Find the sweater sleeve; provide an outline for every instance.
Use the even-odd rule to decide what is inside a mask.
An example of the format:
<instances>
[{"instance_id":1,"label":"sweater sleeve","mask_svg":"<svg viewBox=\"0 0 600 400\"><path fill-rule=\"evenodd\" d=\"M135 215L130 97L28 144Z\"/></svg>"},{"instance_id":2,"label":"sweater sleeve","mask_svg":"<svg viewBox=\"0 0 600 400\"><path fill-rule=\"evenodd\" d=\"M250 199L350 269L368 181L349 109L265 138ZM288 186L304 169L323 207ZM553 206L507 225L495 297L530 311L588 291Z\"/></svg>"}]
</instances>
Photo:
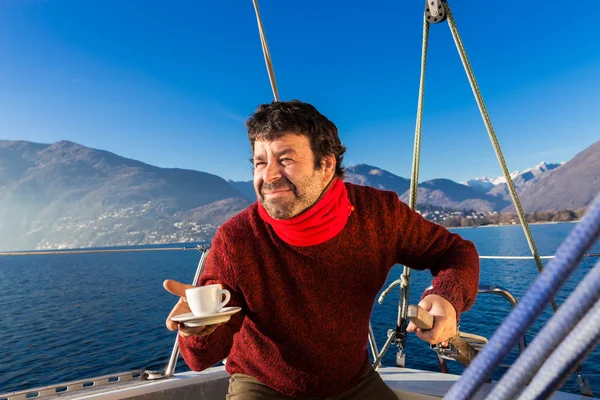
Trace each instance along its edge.
<instances>
[{"instance_id":1,"label":"sweater sleeve","mask_svg":"<svg viewBox=\"0 0 600 400\"><path fill-rule=\"evenodd\" d=\"M477 295L479 282L479 256L473 243L437 224L428 221L394 196L394 211L396 215L393 221L399 221L398 227L397 262L418 270L429 269L434 277L432 284L433 288L425 291L423 297L430 294L436 294L448 300L455 308L458 320L461 312L467 311L473 304Z\"/></svg>"},{"instance_id":2,"label":"sweater sleeve","mask_svg":"<svg viewBox=\"0 0 600 400\"><path fill-rule=\"evenodd\" d=\"M198 282L198 286L210 285L219 283L231 293L231 299L227 306L237 306L242 307L242 311L234 314L228 322L218 328L209 335L201 337L192 337L185 338L180 335L178 341L180 351L187 365L194 371L201 371L214 365L228 356L233 343L234 336L240 329L243 321L246 308L243 297L234 280L228 255L226 241L223 232L219 230L213 240L206 261L204 270Z\"/></svg>"}]
</instances>

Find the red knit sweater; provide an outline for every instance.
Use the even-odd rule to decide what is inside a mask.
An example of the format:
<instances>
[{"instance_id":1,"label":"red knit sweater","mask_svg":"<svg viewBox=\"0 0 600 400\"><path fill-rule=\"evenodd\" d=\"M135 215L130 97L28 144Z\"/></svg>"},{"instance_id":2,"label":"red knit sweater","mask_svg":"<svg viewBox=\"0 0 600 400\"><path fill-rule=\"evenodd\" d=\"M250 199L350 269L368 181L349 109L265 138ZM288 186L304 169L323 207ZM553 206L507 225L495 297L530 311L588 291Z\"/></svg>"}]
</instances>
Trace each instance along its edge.
<instances>
[{"instance_id":1,"label":"red knit sweater","mask_svg":"<svg viewBox=\"0 0 600 400\"><path fill-rule=\"evenodd\" d=\"M367 342L370 316L376 295L382 287L392 266L400 263L419 270L429 268L434 276L432 293L442 296L451 302L459 313L468 309L475 300L479 279L479 260L474 245L440 226L427 221L398 200L397 193L346 183L350 203L356 207L343 231L329 241L315 246L297 247L285 244L259 216L256 203L222 225L214 238L199 285L220 283L231 292L232 298L228 306L239 305L244 309L210 335L202 337L179 338L179 346L186 363L194 370L203 370L227 357L227 372L249 374L268 386L284 394L322 397L338 395L354 386L368 361Z\"/></svg>"}]
</instances>

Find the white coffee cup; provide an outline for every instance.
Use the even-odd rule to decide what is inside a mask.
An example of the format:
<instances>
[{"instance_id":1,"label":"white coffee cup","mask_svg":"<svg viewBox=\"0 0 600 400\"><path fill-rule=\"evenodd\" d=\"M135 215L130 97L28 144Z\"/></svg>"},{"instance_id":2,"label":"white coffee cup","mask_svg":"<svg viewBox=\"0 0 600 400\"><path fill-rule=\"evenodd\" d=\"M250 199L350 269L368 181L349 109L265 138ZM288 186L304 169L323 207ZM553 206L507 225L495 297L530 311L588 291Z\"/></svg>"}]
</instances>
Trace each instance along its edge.
<instances>
[{"instance_id":1,"label":"white coffee cup","mask_svg":"<svg viewBox=\"0 0 600 400\"><path fill-rule=\"evenodd\" d=\"M186 300L194 316L200 316L217 313L230 301L231 295L229 291L225 289L224 290L220 284L212 284L214 285L209 285L186 289ZM223 301L223 295L225 295L225 299Z\"/></svg>"}]
</instances>

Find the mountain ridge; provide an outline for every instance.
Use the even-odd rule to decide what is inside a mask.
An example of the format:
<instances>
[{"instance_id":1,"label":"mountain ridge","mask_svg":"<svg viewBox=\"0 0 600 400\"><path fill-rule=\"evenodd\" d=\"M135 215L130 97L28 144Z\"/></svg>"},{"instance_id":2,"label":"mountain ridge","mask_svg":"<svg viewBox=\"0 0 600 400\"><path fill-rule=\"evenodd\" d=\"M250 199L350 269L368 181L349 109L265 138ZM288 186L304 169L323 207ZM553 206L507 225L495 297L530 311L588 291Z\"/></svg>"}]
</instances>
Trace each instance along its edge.
<instances>
[{"instance_id":1,"label":"mountain ridge","mask_svg":"<svg viewBox=\"0 0 600 400\"><path fill-rule=\"evenodd\" d=\"M112 245L121 244L122 240L111 239L120 236L107 220L132 232L157 232L161 230L171 233L173 221L181 213L222 200L232 198L243 199L243 195L221 178L215 175L193 170L159 168L136 160L128 159L106 151L93 149L68 141L63 141L48 145L21 141L17 142L1 141L0 147L0 233L5 239L0 248L25 248L56 247L61 242L75 243L88 246ZM150 233L144 233L136 236L132 243L149 239ZM92 237L77 226L85 226L96 234Z\"/></svg>"},{"instance_id":2,"label":"mountain ridge","mask_svg":"<svg viewBox=\"0 0 600 400\"><path fill-rule=\"evenodd\" d=\"M510 200L509 192L507 188L506 179L504 175L495 178L485 177L481 177L468 180L460 183L472 187L476 190L495 196L504 196L505 200ZM532 168L529 168L522 171L514 171L509 174L516 188L519 189L526 184L537 180L566 163L550 163L542 162Z\"/></svg>"},{"instance_id":3,"label":"mountain ridge","mask_svg":"<svg viewBox=\"0 0 600 400\"><path fill-rule=\"evenodd\" d=\"M68 246L80 247L209 240L221 223L256 200L252 181L228 181L216 175L194 170L158 167L102 150L93 149L70 141L61 141L51 144L0 140L0 233L5 240L0 245L0 250L57 248ZM514 178L526 213L541 209L578 208L585 207L599 190L600 164L600 142L597 142L557 168L548 163L521 184ZM418 204L448 209L468 209L480 212L511 211L510 201L497 185L487 193L442 177L421 182L418 189ZM346 167L346 181L396 192L402 201L408 201L409 180L367 163ZM556 187L569 188L555 195Z\"/></svg>"},{"instance_id":4,"label":"mountain ridge","mask_svg":"<svg viewBox=\"0 0 600 400\"><path fill-rule=\"evenodd\" d=\"M549 210L553 211L582 208L588 206L600 192L600 140L580 152L571 159L550 173L545 174L532 184L523 186L521 204L526 213L540 210ZM514 206L510 205L501 211L510 212L514 211Z\"/></svg>"}]
</instances>

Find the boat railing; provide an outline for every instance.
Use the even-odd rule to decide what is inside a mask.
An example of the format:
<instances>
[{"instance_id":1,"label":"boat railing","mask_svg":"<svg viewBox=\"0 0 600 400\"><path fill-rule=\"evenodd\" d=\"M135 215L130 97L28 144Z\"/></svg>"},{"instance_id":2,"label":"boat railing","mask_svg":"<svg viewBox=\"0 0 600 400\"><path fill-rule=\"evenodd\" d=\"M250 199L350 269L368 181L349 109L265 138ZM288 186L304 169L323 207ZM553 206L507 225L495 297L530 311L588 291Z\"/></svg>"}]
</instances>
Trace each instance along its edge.
<instances>
[{"instance_id":1,"label":"boat railing","mask_svg":"<svg viewBox=\"0 0 600 400\"><path fill-rule=\"evenodd\" d=\"M511 305L512 309L516 308L518 301L514 295L509 291L501 287L489 285L480 285L479 288L478 293L487 294L491 294L498 295L506 299ZM521 353L525 350L526 346L526 340L525 336L520 336L518 344L519 352Z\"/></svg>"},{"instance_id":2,"label":"boat railing","mask_svg":"<svg viewBox=\"0 0 600 400\"><path fill-rule=\"evenodd\" d=\"M111 386L121 383L133 381L137 380L141 381L145 379L143 370L135 370L131 371L105 375L88 379L84 379L62 383L49 385L38 388L3 394L0 394L0 400L23 400L36 399L68 394L77 391L94 389Z\"/></svg>"}]
</instances>

